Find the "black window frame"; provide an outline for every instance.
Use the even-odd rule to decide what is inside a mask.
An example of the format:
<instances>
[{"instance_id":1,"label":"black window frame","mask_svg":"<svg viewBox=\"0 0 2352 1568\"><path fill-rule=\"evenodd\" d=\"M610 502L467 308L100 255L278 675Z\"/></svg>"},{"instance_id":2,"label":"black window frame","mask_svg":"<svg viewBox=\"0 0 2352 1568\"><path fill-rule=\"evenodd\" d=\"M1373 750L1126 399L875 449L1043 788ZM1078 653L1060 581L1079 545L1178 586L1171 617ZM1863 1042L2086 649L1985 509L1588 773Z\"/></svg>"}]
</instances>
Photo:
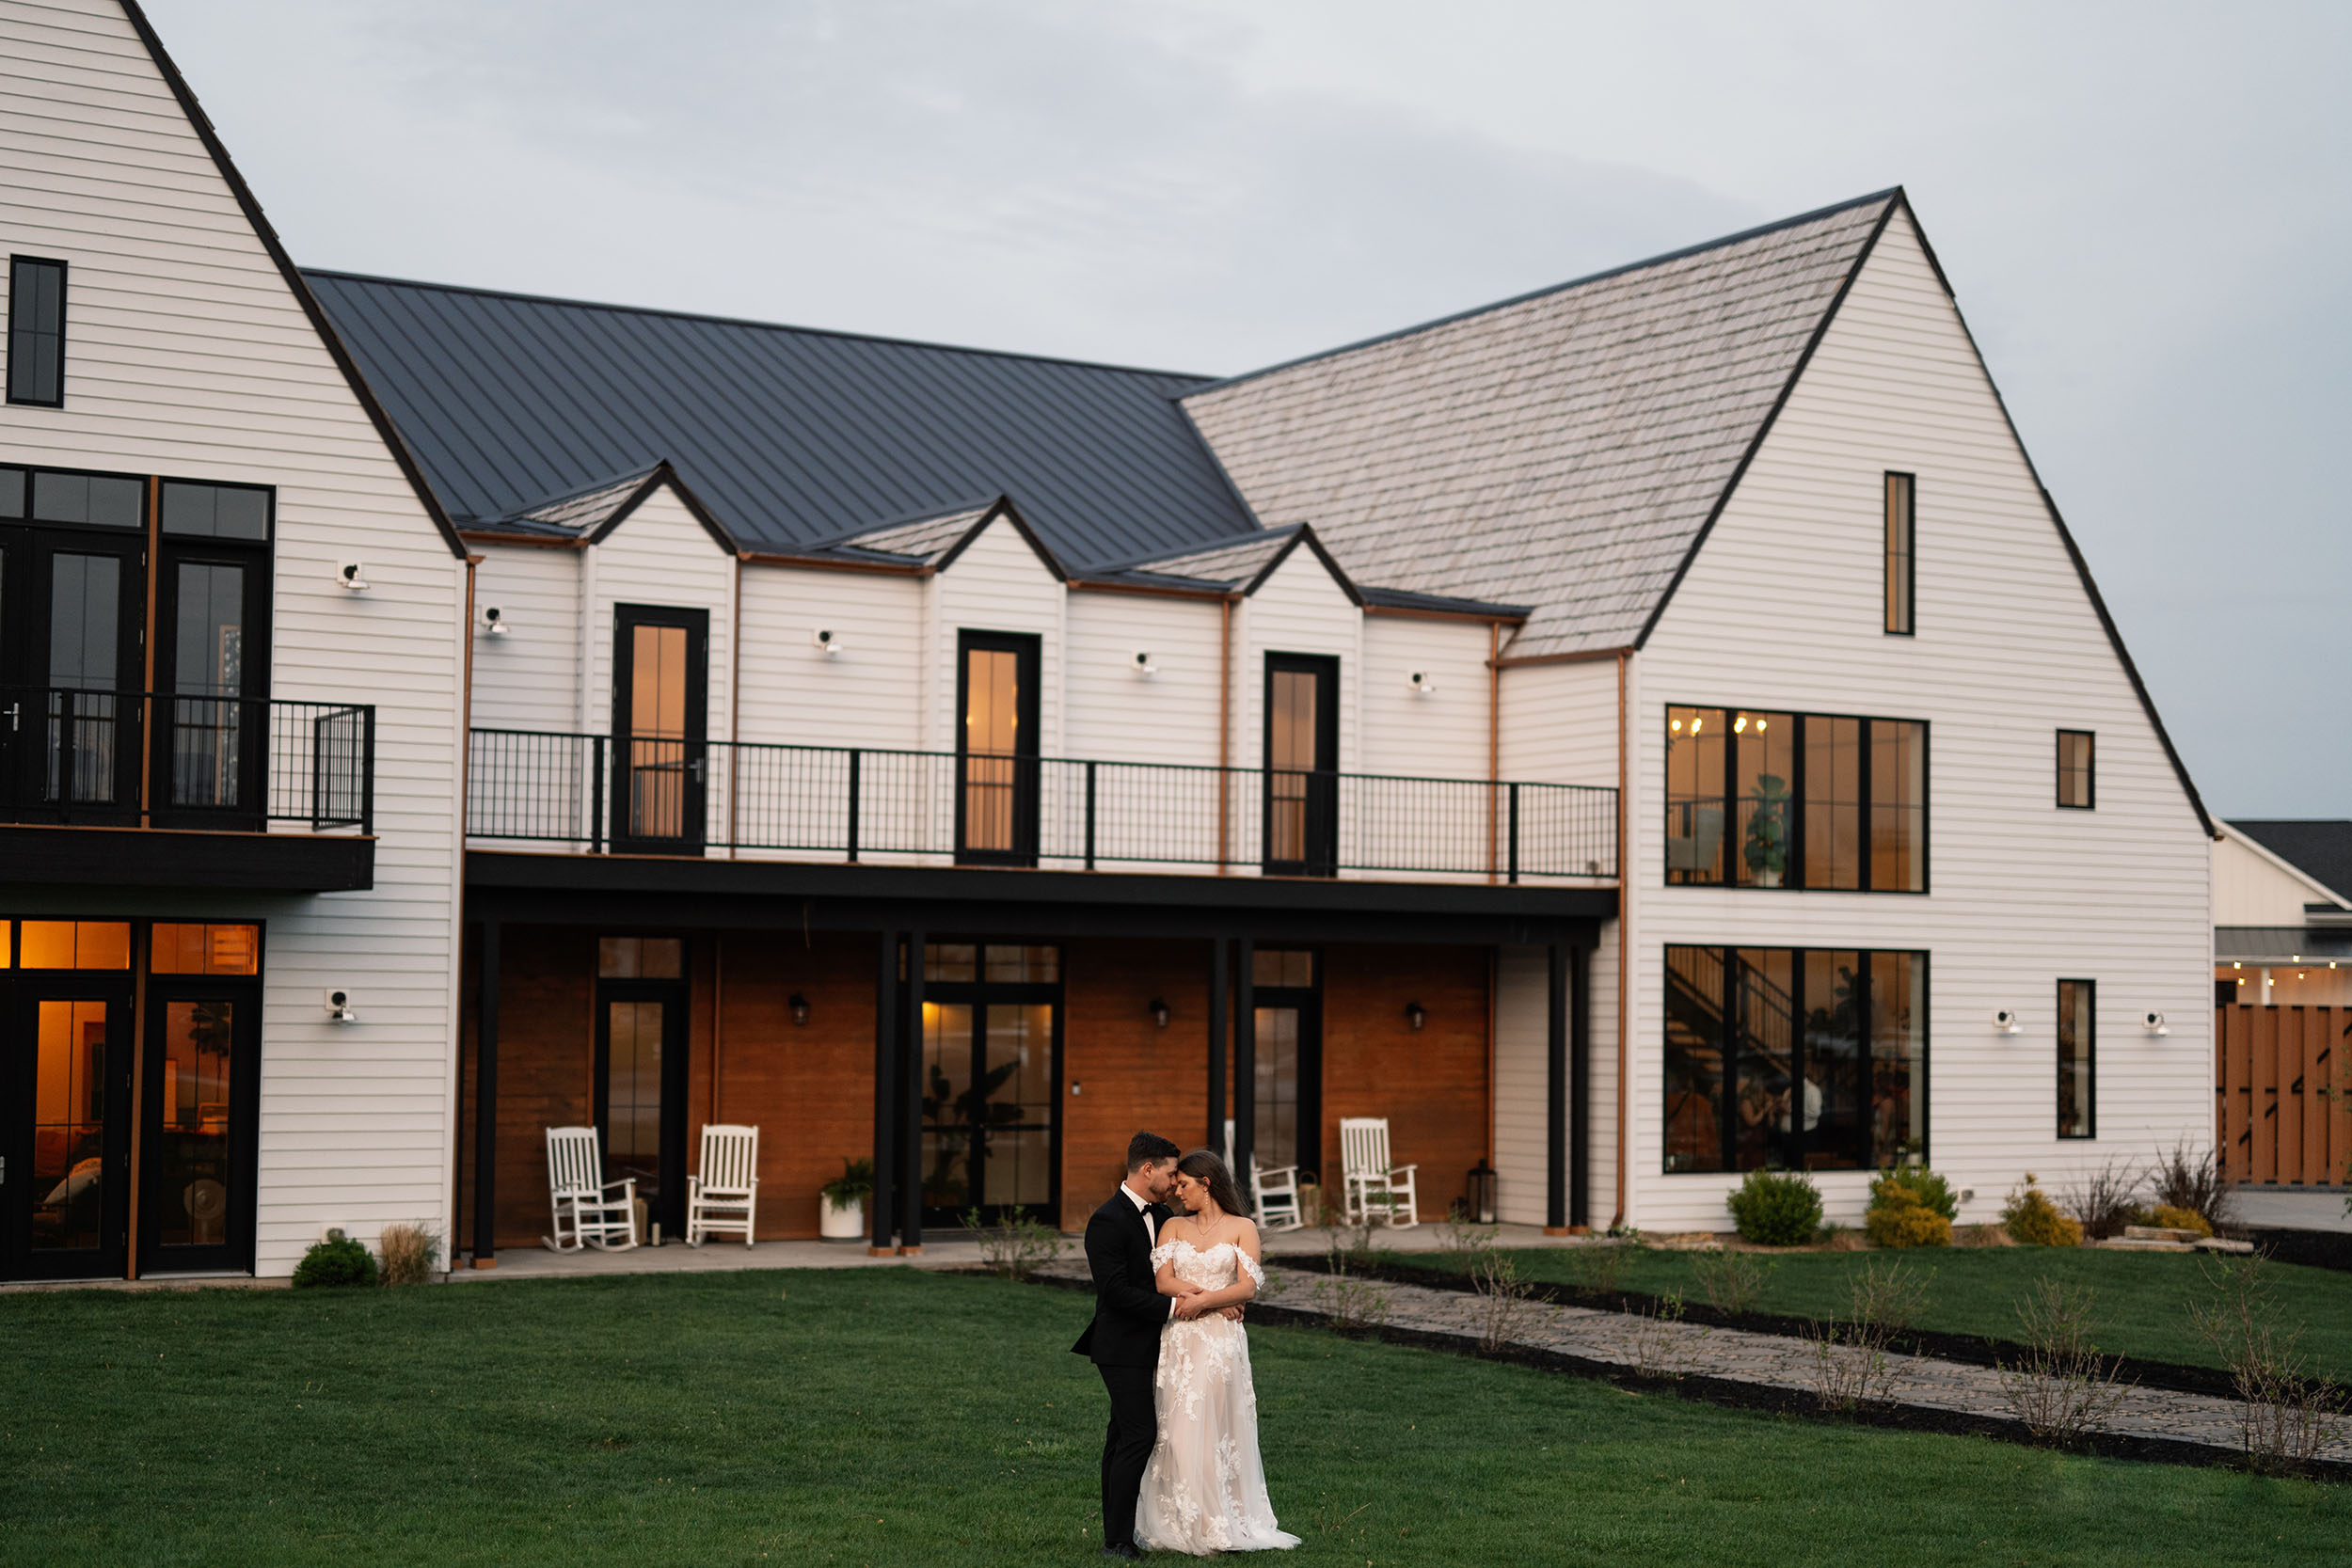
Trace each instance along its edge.
<instances>
[{"instance_id":1,"label":"black window frame","mask_svg":"<svg viewBox=\"0 0 2352 1568\"><path fill-rule=\"evenodd\" d=\"M2055 802L2058 810L2096 810L2096 731L2060 728L2055 732L2054 761L2056 775ZM2067 800L2070 768L2067 754L2067 741L2077 738L2085 744L2086 759L2082 770L2085 798L2079 801Z\"/></svg>"},{"instance_id":2,"label":"black window frame","mask_svg":"<svg viewBox=\"0 0 2352 1568\"><path fill-rule=\"evenodd\" d=\"M1266 651L1261 677L1261 869L1268 876L1332 877L1337 875L1339 829L1339 774L1342 740L1340 720L1342 660L1338 656ZM1307 674L1318 682L1314 744L1317 766L1305 774L1300 859L1287 860L1275 858L1278 779L1296 773L1273 768L1275 679L1281 673Z\"/></svg>"},{"instance_id":3,"label":"black window frame","mask_svg":"<svg viewBox=\"0 0 2352 1568\"><path fill-rule=\"evenodd\" d=\"M2096 1107L2097 991L2095 979L2081 977L2058 977L2055 987L2056 1023L2054 1029L2054 1122L2056 1136L2064 1142L2087 1142L2097 1140ZM2067 1050L2070 1017L2067 1006L2069 987L2083 987L2085 1005L2081 1009L2088 1027L2088 1039L2074 1040L2074 1059L2071 1064ZM2069 1132L2065 1118L2067 1081L2071 1065L2074 1068L2081 1131Z\"/></svg>"},{"instance_id":4,"label":"black window frame","mask_svg":"<svg viewBox=\"0 0 2352 1568\"><path fill-rule=\"evenodd\" d=\"M1901 470L1885 470L1883 477L1883 629L1885 636L1916 636L1916 475ZM1900 626L1895 594L1899 559L1900 580ZM1899 488L1900 504L1896 503ZM1896 537L1899 527L1899 546Z\"/></svg>"},{"instance_id":5,"label":"black window frame","mask_svg":"<svg viewBox=\"0 0 2352 1568\"><path fill-rule=\"evenodd\" d=\"M9 301L7 342L6 402L16 405L58 408L63 407L68 330L69 263L61 259L12 254L9 259ZM44 397L20 392L20 344L25 338L51 335L33 326L19 327L18 313L21 299L20 274L24 268L55 268L57 295L54 396Z\"/></svg>"},{"instance_id":6,"label":"black window frame","mask_svg":"<svg viewBox=\"0 0 2352 1568\"><path fill-rule=\"evenodd\" d=\"M1716 955L1724 990L1716 1000L1719 1022L1726 1032L1715 1043L1722 1078L1715 1105L1720 1149L1719 1164L1710 1169L1671 1165L1670 1138L1666 1118L1673 1113L1672 1003L1661 999L1661 1063L1667 1071L1659 1107L1661 1175L1716 1178L1741 1175L1746 1168L1883 1171L1907 1165L1915 1155L1920 1164L1930 1164L1932 1152L1932 961L1930 950L1891 947L1800 947L1733 942L1668 943L1661 946L1661 992L1673 984L1673 953L1677 949L1695 949ZM1912 1023L1919 1041L1915 1079L1910 1088L1919 1130L1916 1149L1906 1148L1893 1164L1882 1164L1868 1140L1878 1114L1867 1013L1861 1027L1861 1068L1871 1095L1864 1109L1866 1131L1865 1157L1857 1166L1762 1165L1742 1168L1737 1161L1737 1123L1740 1080L1731 1035L1734 1007L1735 968L1728 956L1735 952L1783 953L1789 955L1792 978L1791 1013L1799 1024L1791 1043L1791 1077L1802 1076L1804 1064L1804 974L1809 954L1851 951L1874 980L1877 958L1908 958L1917 974L1920 1004ZM1792 1116L1791 1142L1805 1138L1801 1117Z\"/></svg>"},{"instance_id":7,"label":"black window frame","mask_svg":"<svg viewBox=\"0 0 2352 1568\"><path fill-rule=\"evenodd\" d=\"M1665 886L1789 892L1828 892L1924 897L1932 892L1932 726L1931 721L1884 715L1807 712L1670 701L1663 711L1665 742L1672 747L1677 711L1721 713L1728 736L1737 736L1740 718L1758 715L1792 721L1795 734L1791 743L1787 863L1776 887L1740 879L1735 866L1732 829L1737 821L1739 750L1736 740L1726 740L1722 792L1711 799L1721 806L1724 818L1724 837L1719 850L1720 874L1710 881L1687 873L1679 880L1670 863L1661 867ZM1807 804L1806 724L1813 721L1857 722L1860 757L1858 768L1859 868L1856 887L1809 887L1804 879ZM1920 781L1919 887L1873 888L1870 835L1874 800L1872 791L1872 725L1881 723L1916 725L1921 748ZM1673 837L1675 801L1666 800L1668 838Z\"/></svg>"}]
</instances>

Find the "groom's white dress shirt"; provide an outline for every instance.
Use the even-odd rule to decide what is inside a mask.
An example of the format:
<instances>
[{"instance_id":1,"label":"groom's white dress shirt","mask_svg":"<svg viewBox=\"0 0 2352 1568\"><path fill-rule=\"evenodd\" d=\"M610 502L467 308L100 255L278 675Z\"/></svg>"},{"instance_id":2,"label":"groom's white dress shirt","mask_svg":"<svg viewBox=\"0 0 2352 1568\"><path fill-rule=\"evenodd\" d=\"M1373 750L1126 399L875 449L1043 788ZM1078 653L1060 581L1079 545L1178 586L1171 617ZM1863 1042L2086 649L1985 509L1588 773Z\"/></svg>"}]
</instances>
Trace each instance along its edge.
<instances>
[{"instance_id":1,"label":"groom's white dress shirt","mask_svg":"<svg viewBox=\"0 0 2352 1568\"><path fill-rule=\"evenodd\" d=\"M1151 1212L1152 1205L1151 1200L1138 1195L1122 1181L1120 1191L1135 1206L1142 1217L1152 1247L1156 1248L1156 1221ZM1171 1297L1168 1306L1168 1316L1172 1321L1175 1302Z\"/></svg>"}]
</instances>

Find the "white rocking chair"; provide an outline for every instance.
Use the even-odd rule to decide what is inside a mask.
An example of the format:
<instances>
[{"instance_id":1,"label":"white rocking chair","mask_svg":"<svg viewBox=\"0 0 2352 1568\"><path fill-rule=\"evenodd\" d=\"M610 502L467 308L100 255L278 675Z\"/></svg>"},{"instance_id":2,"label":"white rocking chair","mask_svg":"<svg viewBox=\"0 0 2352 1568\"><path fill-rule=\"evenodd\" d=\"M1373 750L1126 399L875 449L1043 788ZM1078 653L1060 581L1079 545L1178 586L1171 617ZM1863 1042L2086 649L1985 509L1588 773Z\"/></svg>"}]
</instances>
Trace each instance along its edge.
<instances>
[{"instance_id":1,"label":"white rocking chair","mask_svg":"<svg viewBox=\"0 0 2352 1568\"><path fill-rule=\"evenodd\" d=\"M1396 1229L1418 1226L1416 1164L1391 1164L1388 1118L1343 1118L1340 1122L1345 1212L1351 1221L1365 1223L1376 1218Z\"/></svg>"},{"instance_id":2,"label":"white rocking chair","mask_svg":"<svg viewBox=\"0 0 2352 1568\"><path fill-rule=\"evenodd\" d=\"M747 1248L752 1245L755 1207L758 1130L755 1125L706 1124L702 1132L699 1174L688 1177L687 1244L698 1247L709 1232L739 1232Z\"/></svg>"},{"instance_id":3,"label":"white rocking chair","mask_svg":"<svg viewBox=\"0 0 2352 1568\"><path fill-rule=\"evenodd\" d=\"M556 1252L576 1252L590 1244L603 1250L625 1250L638 1246L633 1178L608 1183L601 1180L601 1160L595 1127L548 1127L547 1134L553 1234L543 1238L543 1244Z\"/></svg>"},{"instance_id":4,"label":"white rocking chair","mask_svg":"<svg viewBox=\"0 0 2352 1568\"><path fill-rule=\"evenodd\" d=\"M1251 1186L1256 1204L1258 1225L1265 1230L1295 1229L1303 1226L1298 1189L1297 1165L1271 1168L1258 1166L1253 1160L1251 1167Z\"/></svg>"}]
</instances>

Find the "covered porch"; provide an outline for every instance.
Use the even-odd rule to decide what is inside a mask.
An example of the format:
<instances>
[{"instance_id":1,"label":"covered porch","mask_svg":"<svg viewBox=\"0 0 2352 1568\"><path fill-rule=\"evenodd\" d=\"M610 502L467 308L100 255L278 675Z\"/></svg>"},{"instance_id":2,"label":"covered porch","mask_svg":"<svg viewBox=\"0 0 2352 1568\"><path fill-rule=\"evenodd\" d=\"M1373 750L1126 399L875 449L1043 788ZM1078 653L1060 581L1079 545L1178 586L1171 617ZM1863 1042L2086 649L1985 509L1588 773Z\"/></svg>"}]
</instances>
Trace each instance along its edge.
<instances>
[{"instance_id":1,"label":"covered porch","mask_svg":"<svg viewBox=\"0 0 2352 1568\"><path fill-rule=\"evenodd\" d=\"M1119 1180L1125 1140L1141 1126L1190 1146L1229 1144L1235 1168L1293 1164L1337 1177L1341 1117L1386 1117L1394 1162L1418 1164L1420 1216L1440 1219L1494 1155L1496 961L1504 946L1540 948L1547 960L1549 1169L1503 1178L1542 1183L1549 1228L1587 1224L1589 958L1615 890L1514 887L507 854L470 852L456 1244L479 1268L519 1247L563 1271L584 1264L538 1248L549 1227L545 1128L598 1126L609 1170L633 1173L664 1240L676 1240L702 1126L736 1122L760 1127L757 1254L818 1235L819 1187L860 1157L875 1166L863 1252L914 1257L961 1233L961 1214L1025 1212L1070 1231ZM699 1254L748 1255L740 1241L716 1240Z\"/></svg>"}]
</instances>

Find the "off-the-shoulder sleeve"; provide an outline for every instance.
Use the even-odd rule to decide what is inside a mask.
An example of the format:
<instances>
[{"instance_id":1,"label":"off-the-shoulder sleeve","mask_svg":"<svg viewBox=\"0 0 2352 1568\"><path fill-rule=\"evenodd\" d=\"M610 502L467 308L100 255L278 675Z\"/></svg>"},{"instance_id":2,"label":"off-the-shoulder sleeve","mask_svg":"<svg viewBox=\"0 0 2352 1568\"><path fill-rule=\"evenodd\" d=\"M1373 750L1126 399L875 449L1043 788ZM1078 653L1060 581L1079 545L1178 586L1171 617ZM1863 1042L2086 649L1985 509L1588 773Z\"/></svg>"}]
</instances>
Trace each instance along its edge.
<instances>
[{"instance_id":1,"label":"off-the-shoulder sleeve","mask_svg":"<svg viewBox=\"0 0 2352 1568\"><path fill-rule=\"evenodd\" d=\"M1150 1255L1150 1264L1154 1271L1168 1264L1175 1256L1177 1247L1180 1243L1171 1242L1161 1244L1153 1248Z\"/></svg>"},{"instance_id":2,"label":"off-the-shoulder sleeve","mask_svg":"<svg viewBox=\"0 0 2352 1568\"><path fill-rule=\"evenodd\" d=\"M1248 1275L1257 1288L1263 1290L1265 1285L1265 1276L1258 1260L1236 1247L1236 1255L1242 1267Z\"/></svg>"}]
</instances>

